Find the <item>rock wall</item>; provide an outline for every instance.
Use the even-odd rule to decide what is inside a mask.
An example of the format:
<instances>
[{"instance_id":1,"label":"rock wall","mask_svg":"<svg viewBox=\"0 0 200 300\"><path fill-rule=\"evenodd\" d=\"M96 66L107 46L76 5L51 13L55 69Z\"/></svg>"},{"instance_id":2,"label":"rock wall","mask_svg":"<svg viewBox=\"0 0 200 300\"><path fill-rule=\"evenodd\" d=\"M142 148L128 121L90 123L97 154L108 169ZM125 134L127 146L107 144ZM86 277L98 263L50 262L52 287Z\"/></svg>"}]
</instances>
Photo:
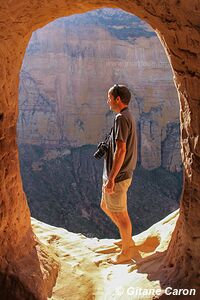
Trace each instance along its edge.
<instances>
[{"instance_id":1,"label":"rock wall","mask_svg":"<svg viewBox=\"0 0 200 300\"><path fill-rule=\"evenodd\" d=\"M131 110L138 123L139 149L139 160L144 168L153 169L162 166L171 171L181 169L180 148L171 143L179 144L179 131L173 140L165 133L170 123L179 124L179 104L175 87L172 78L172 72L161 44L151 27L137 17L119 10L103 9L80 15L59 19L38 30L33 33L25 55L21 72L21 77L19 105L18 136L19 143L25 143L41 145L50 147L61 146L69 146L76 147L86 144L97 144L110 129L114 115L110 112L106 103L108 88L116 82L128 85L132 92ZM176 156L176 160L171 160L166 157ZM165 150L161 150L163 141L165 145ZM161 152L164 157L161 161ZM80 30L81 26L85 30Z\"/></svg>"},{"instance_id":2,"label":"rock wall","mask_svg":"<svg viewBox=\"0 0 200 300\"><path fill-rule=\"evenodd\" d=\"M154 0L144 1L138 0L134 1L106 0L77 1L72 5L71 1L66 0L54 1L18 1L12 2L1 2L0 7L1 28L0 59L0 150L0 189L1 209L0 242L1 280L1 294L6 291L9 299L9 293L12 294L12 299L35 299L30 297L34 291L36 300L48 298L45 290L43 277L32 276L32 285L26 285L29 279L27 274L36 274L40 270L40 263L33 264L35 257L31 254L37 250L35 245L30 222L30 214L22 188L18 156L18 151L16 131L18 112L18 97L19 75L25 50L32 32L59 17L107 6L122 8L146 20L156 31L164 47L173 70L174 78L180 101L181 131L181 150L184 167L184 187L180 207L180 214L173 232L172 237L161 264L154 276L154 280L159 280L163 284L168 284L173 287L187 287L199 289L200 249L199 227L200 209L200 187L199 183L200 147L199 135L200 131L200 107L199 103L200 95L199 53L200 37L199 21L200 7L198 0L188 1L160 1ZM27 257L25 267L20 269L20 259ZM17 280L13 282L12 290L6 288L13 278L13 273ZM22 278L19 273L26 271L27 275ZM26 296L21 292L23 288L26 292ZM30 273L29 265L33 266ZM151 275L147 269L146 274ZM33 288L37 285L37 291Z\"/></svg>"}]
</instances>

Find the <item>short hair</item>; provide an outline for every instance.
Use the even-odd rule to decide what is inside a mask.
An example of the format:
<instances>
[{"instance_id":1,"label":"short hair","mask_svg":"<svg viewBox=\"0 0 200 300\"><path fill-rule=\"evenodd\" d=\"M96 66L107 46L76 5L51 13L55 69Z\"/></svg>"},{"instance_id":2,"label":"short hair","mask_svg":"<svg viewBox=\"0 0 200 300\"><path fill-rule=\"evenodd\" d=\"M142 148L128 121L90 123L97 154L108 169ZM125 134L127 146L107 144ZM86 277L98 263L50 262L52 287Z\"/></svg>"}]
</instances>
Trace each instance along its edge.
<instances>
[{"instance_id":1,"label":"short hair","mask_svg":"<svg viewBox=\"0 0 200 300\"><path fill-rule=\"evenodd\" d=\"M114 99L115 99L119 96L121 100L124 104L128 105L131 99L131 93L127 87L123 85L121 85L115 84L114 86L109 89L109 92L113 95Z\"/></svg>"}]
</instances>

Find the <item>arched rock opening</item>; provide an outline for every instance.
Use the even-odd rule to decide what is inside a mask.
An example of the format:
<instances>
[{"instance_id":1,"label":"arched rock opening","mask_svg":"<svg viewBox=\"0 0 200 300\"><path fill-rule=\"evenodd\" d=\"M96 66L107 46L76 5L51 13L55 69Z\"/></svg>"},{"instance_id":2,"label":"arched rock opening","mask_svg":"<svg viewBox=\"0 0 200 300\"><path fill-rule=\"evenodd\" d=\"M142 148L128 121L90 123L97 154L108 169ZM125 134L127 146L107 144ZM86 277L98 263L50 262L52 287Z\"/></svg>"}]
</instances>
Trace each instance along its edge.
<instances>
[{"instance_id":1,"label":"arched rock opening","mask_svg":"<svg viewBox=\"0 0 200 300\"><path fill-rule=\"evenodd\" d=\"M148 22L154 29L164 47L173 71L174 80L178 93L180 104L181 138L181 146L184 169L184 187L180 207L180 215L157 279L161 280L165 284L170 284L179 287L199 287L200 238L199 231L200 197L199 173L200 167L200 141L199 137L200 127L199 117L200 113L200 93L198 89L200 81L199 64L199 50L200 38L199 19L200 9L198 0L192 2L186 1L159 1L155 0L143 1L139 0L135 1L77 1L74 5L69 1L58 1L46 2L28 1L24 2L20 1L9 4L5 3L1 4L1 41L0 51L1 55L0 66L1 93L0 112L0 142L1 152L0 164L1 184L0 188L1 214L0 238L1 244L1 289L4 293L4 298L8 297L8 289L13 289L12 299L45 299L47 294L36 251L36 243L31 228L29 208L23 191L19 168L18 151L16 140L16 126L18 114L18 94L19 74L24 54L32 32L38 28L59 17L103 7L112 7L119 8L134 14ZM32 269L24 267L27 261L32 265ZM27 284L27 278L30 274L29 284ZM38 276L30 276L35 272Z\"/></svg>"}]
</instances>

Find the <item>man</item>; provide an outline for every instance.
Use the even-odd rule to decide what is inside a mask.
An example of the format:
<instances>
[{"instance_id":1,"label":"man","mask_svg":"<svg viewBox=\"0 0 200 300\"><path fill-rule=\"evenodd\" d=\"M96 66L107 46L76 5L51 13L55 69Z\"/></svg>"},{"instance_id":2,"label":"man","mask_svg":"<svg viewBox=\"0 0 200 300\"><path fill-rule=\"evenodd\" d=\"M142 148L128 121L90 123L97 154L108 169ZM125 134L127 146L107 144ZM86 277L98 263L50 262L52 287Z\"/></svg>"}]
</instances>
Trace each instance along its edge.
<instances>
[{"instance_id":1,"label":"man","mask_svg":"<svg viewBox=\"0 0 200 300\"><path fill-rule=\"evenodd\" d=\"M137 160L137 139L136 126L133 117L128 108L129 103L131 98L131 94L127 87L122 85L115 85L109 89L107 102L111 110L117 113L114 120L114 125L111 131L108 144L108 150L104 160L103 181L101 206L102 210L108 215L118 228L121 236L122 248L121 253L111 260L112 263L124 263L133 257L134 242L132 239L132 226L127 209L127 191L131 183L133 172L136 166Z\"/></svg>"}]
</instances>

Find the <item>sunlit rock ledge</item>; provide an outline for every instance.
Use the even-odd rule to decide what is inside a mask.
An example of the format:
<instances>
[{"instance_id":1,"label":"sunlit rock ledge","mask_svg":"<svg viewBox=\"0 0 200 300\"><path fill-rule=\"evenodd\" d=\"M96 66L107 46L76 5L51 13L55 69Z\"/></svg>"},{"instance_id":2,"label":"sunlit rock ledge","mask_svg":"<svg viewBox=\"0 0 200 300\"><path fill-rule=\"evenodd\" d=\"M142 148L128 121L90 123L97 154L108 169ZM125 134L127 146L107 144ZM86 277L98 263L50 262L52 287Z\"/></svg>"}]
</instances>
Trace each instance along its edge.
<instances>
[{"instance_id":1,"label":"sunlit rock ledge","mask_svg":"<svg viewBox=\"0 0 200 300\"><path fill-rule=\"evenodd\" d=\"M60 264L60 268L55 286L54 286L52 295L50 299L59 300L71 299L75 300L82 299L87 300L95 299L100 300L119 299L144 299L142 292L151 289L155 290L164 289L157 275L167 248L179 214L179 210L178 209L157 223L156 223L147 230L133 237L136 244L136 250L134 260L127 264L116 265L110 264L107 260L120 252L120 248L112 243L117 241L113 239L108 239L88 238L80 233L72 233L62 228L58 228L44 223L32 218L31 221L34 232L41 242L53 250ZM153 295L145 295L145 299L155 299ZM135 288L135 293L134 298L131 294Z\"/></svg>"}]
</instances>

